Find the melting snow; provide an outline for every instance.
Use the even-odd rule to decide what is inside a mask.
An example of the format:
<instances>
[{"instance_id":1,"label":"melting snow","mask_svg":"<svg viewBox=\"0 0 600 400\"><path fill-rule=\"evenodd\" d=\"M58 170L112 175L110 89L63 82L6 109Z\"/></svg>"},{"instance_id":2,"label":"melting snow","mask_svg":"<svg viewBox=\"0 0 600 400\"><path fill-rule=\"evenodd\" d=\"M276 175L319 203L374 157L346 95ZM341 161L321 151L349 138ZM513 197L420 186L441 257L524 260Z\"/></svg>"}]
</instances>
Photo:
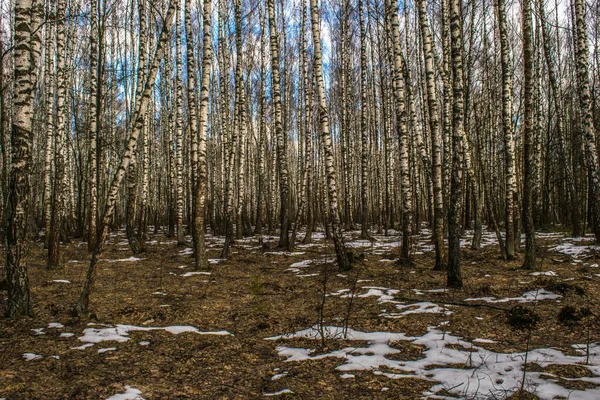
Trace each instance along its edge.
<instances>
[{"instance_id":1,"label":"melting snow","mask_svg":"<svg viewBox=\"0 0 600 400\"><path fill-rule=\"evenodd\" d=\"M420 337L407 336L403 333L375 332L362 332L347 328L346 337L350 340L367 341L369 345L349 347L323 354L312 356L313 350L309 349L278 346L277 350L280 356L288 357L286 361L318 360L326 358L338 358L343 362L335 368L340 371L369 370L392 379L415 378L431 381L433 386L423 395L430 396L443 389L463 398L474 398L503 397L520 388L525 353L498 353L476 346L474 342L487 343L491 341L484 339L479 339L469 342L430 326L427 333ZM566 389L557 384L556 380L543 378L553 375L547 373L528 371L525 387L535 389L533 393L542 399L552 399L560 396L575 400L582 400L600 397L600 387L583 391ZM574 345L580 356L568 356L555 349L538 349L530 351L528 355L528 362L538 364L543 367L553 364L570 365L583 363L585 356L585 345ZM420 360L398 360L399 350L389 345L398 340L407 341L425 348ZM295 338L320 339L321 335L317 326L289 334L269 338L265 340L282 340ZM592 344L591 349L591 365L582 365L596 375L600 375L600 366L597 361L600 350L600 344ZM325 336L331 340L344 338L344 328L333 326L324 327ZM568 380L589 382L600 385L600 376ZM392 369L397 373L381 372L381 367ZM463 368L450 368L454 364L462 364ZM396 355L390 359L387 355ZM456 346L451 349L448 345Z\"/></svg>"},{"instance_id":2,"label":"melting snow","mask_svg":"<svg viewBox=\"0 0 600 400\"><path fill-rule=\"evenodd\" d=\"M143 398L139 396L142 392L139 390L135 388L129 386L125 386L125 390L126 390L124 393L116 394L108 398L107 400L143 400Z\"/></svg>"},{"instance_id":3,"label":"melting snow","mask_svg":"<svg viewBox=\"0 0 600 400\"><path fill-rule=\"evenodd\" d=\"M294 392L289 389L284 389L277 392L269 393L264 393L264 396L270 397L277 396L284 394L293 394Z\"/></svg>"},{"instance_id":4,"label":"melting snow","mask_svg":"<svg viewBox=\"0 0 600 400\"><path fill-rule=\"evenodd\" d=\"M271 251L273 252L266 252L263 254L268 255L280 255L291 256L302 255L306 253L304 252L297 252L279 251L281 252L275 251Z\"/></svg>"},{"instance_id":5,"label":"melting snow","mask_svg":"<svg viewBox=\"0 0 600 400\"><path fill-rule=\"evenodd\" d=\"M600 250L600 246L596 245L583 245L583 246L575 244L575 242L580 242L586 240L590 240L591 237L586 238L564 238L558 245L548 250L555 251L562 254L574 257L579 257L586 254L591 250Z\"/></svg>"},{"instance_id":6,"label":"melting snow","mask_svg":"<svg viewBox=\"0 0 600 400\"><path fill-rule=\"evenodd\" d=\"M57 283L65 283L69 284L72 283L68 280L59 279L57 280L52 280L52 282Z\"/></svg>"},{"instance_id":7,"label":"melting snow","mask_svg":"<svg viewBox=\"0 0 600 400\"><path fill-rule=\"evenodd\" d=\"M232 335L226 331L221 331L203 332L192 326L178 326L156 327L142 327L130 325L116 325L115 327L101 328L88 328L83 331L84 335L79 337L79 341L87 343L84 345L74 349L83 349L97 343L108 341L124 342L130 340L129 333L135 331L146 331L163 330L172 334L178 334L188 332L190 332L202 335Z\"/></svg>"},{"instance_id":8,"label":"melting snow","mask_svg":"<svg viewBox=\"0 0 600 400\"><path fill-rule=\"evenodd\" d=\"M180 276L184 277L188 277L196 275L211 275L211 272L201 271L194 271L192 272L188 272L184 274L180 275Z\"/></svg>"},{"instance_id":9,"label":"melting snow","mask_svg":"<svg viewBox=\"0 0 600 400\"><path fill-rule=\"evenodd\" d=\"M43 356L41 355L36 354L32 353L24 353L23 356L26 361L38 360L39 359L43 358Z\"/></svg>"},{"instance_id":10,"label":"melting snow","mask_svg":"<svg viewBox=\"0 0 600 400\"><path fill-rule=\"evenodd\" d=\"M286 376L288 373L289 372L285 371L282 373L276 374L271 377L271 380L274 381L282 378Z\"/></svg>"},{"instance_id":11,"label":"melting snow","mask_svg":"<svg viewBox=\"0 0 600 400\"><path fill-rule=\"evenodd\" d=\"M314 260L306 260L298 262L297 262L290 265L290 267L295 268L300 268L307 267L314 262L312 261Z\"/></svg>"},{"instance_id":12,"label":"melting snow","mask_svg":"<svg viewBox=\"0 0 600 400\"><path fill-rule=\"evenodd\" d=\"M57 329L64 328L64 325L60 323L55 322L51 322L50 324L49 322L48 328L55 328Z\"/></svg>"},{"instance_id":13,"label":"melting snow","mask_svg":"<svg viewBox=\"0 0 600 400\"><path fill-rule=\"evenodd\" d=\"M98 353L104 353L110 351L115 351L118 349L115 347L111 347L109 348L102 348L98 350Z\"/></svg>"},{"instance_id":14,"label":"melting snow","mask_svg":"<svg viewBox=\"0 0 600 400\"><path fill-rule=\"evenodd\" d=\"M145 260L145 258L140 258L132 256L131 257L122 259L108 260L105 261L112 263L117 262L133 262Z\"/></svg>"},{"instance_id":15,"label":"melting snow","mask_svg":"<svg viewBox=\"0 0 600 400\"><path fill-rule=\"evenodd\" d=\"M503 303L512 301L516 301L520 303L525 303L538 301L543 300L555 300L560 298L563 296L544 290L546 289L540 289L524 293L521 297L508 298L504 298L498 299L495 297L467 298L465 301L482 301L490 303Z\"/></svg>"},{"instance_id":16,"label":"melting snow","mask_svg":"<svg viewBox=\"0 0 600 400\"><path fill-rule=\"evenodd\" d=\"M546 271L544 272L534 272L530 273L530 275L535 276L550 276L554 277L559 276L553 271Z\"/></svg>"}]
</instances>

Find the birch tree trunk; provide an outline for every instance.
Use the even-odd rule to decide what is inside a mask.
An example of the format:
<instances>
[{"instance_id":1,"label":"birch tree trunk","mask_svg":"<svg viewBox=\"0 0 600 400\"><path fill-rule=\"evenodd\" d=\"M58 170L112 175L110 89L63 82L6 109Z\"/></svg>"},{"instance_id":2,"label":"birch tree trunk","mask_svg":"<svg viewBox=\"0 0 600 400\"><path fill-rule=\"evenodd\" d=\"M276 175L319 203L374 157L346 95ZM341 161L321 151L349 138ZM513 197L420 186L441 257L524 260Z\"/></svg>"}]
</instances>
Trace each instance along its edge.
<instances>
[{"instance_id":1,"label":"birch tree trunk","mask_svg":"<svg viewBox=\"0 0 600 400\"><path fill-rule=\"evenodd\" d=\"M206 147L206 133L208 118L209 84L212 56L211 23L211 0L204 0L203 7L203 48L201 81L198 135L198 164L193 166L197 171L198 180L195 191L194 220L194 243L195 265L195 270L206 270L210 268L207 259L204 236L204 225L205 205L207 178ZM193 76L194 67L193 63L188 73ZM187 12L189 17L191 2L188 2L188 7ZM188 67L190 58L188 54ZM197 134L192 129L192 134Z\"/></svg>"},{"instance_id":2,"label":"birch tree trunk","mask_svg":"<svg viewBox=\"0 0 600 400\"><path fill-rule=\"evenodd\" d=\"M89 179L89 197L88 226L88 251L93 251L95 244L97 232L96 222L97 222L98 205L97 200L98 196L97 183L97 128L99 99L97 95L98 91L98 42L100 38L100 32L98 28L98 4L97 0L90 0L91 17L90 50L90 88L89 111Z\"/></svg>"},{"instance_id":3,"label":"birch tree trunk","mask_svg":"<svg viewBox=\"0 0 600 400\"><path fill-rule=\"evenodd\" d=\"M460 223L460 216L462 193L462 167L464 159L463 154L464 150L463 145L465 141L464 120L464 105L463 100L464 86L463 61L464 57L463 50L462 26L460 12L461 0L450 0L450 24L451 46L453 81L452 155L450 199L448 206L448 256L447 287L459 288L463 286L461 270L460 237L461 230Z\"/></svg>"},{"instance_id":4,"label":"birch tree trunk","mask_svg":"<svg viewBox=\"0 0 600 400\"><path fill-rule=\"evenodd\" d=\"M288 248L289 244L289 199L290 195L289 188L288 165L282 121L281 91L279 65L280 59L279 42L275 14L274 0L267 0L270 36L271 64L271 87L274 115L274 122L275 134L277 141L277 161L279 178L280 202L280 231L279 248Z\"/></svg>"},{"instance_id":5,"label":"birch tree trunk","mask_svg":"<svg viewBox=\"0 0 600 400\"><path fill-rule=\"evenodd\" d=\"M426 13L426 0L419 0L417 6L419 17L419 25L421 33L421 43L425 60L424 64L425 70L427 103L429 114L429 123L431 142L431 165L433 189L433 201L434 205L433 216L433 235L432 235L436 253L435 270L444 270L446 267L444 259L443 217L444 219L442 184L442 155L441 148L442 140L439 123L439 116L437 94L437 90L436 86L432 45L432 40Z\"/></svg>"},{"instance_id":6,"label":"birch tree trunk","mask_svg":"<svg viewBox=\"0 0 600 400\"><path fill-rule=\"evenodd\" d=\"M523 131L523 162L524 178L523 185L524 189L523 198L523 222L526 238L526 243L525 256L523 268L533 270L537 269L536 260L535 230L533 216L533 192L535 183L534 150L534 113L535 101L534 96L533 53L531 0L523 0L522 5L522 25L523 47L524 104Z\"/></svg>"},{"instance_id":7,"label":"birch tree trunk","mask_svg":"<svg viewBox=\"0 0 600 400\"><path fill-rule=\"evenodd\" d=\"M321 43L319 13L317 0L310 0L312 33L314 49L314 56L313 69L316 82L319 105L319 116L321 133L321 138L327 183L329 206L329 218L339 271L346 271L351 270L352 266L345 248L342 235L339 216L336 177L331 139L331 133L329 123L329 118L323 78L323 73Z\"/></svg>"},{"instance_id":8,"label":"birch tree trunk","mask_svg":"<svg viewBox=\"0 0 600 400\"><path fill-rule=\"evenodd\" d=\"M366 52L367 48L367 40L366 29L364 19L364 7L363 0L359 0L359 5L358 9L359 17L360 39L360 54L361 76L360 91L361 99L360 103L361 113L360 117L361 121L360 127L361 133L361 237L365 238L369 236L369 232L367 222L368 187L367 186L368 150L367 101L367 56Z\"/></svg>"},{"instance_id":9,"label":"birch tree trunk","mask_svg":"<svg viewBox=\"0 0 600 400\"><path fill-rule=\"evenodd\" d=\"M137 215L137 180L140 168L143 168L143 161L139 167L137 161L137 143L130 161L128 176L128 193L126 215L126 232L129 244L133 254L138 254L144 251L144 247L136 228L137 228L135 219ZM135 96L135 104L137 105L141 100L145 82L147 57L146 50L147 37L146 16L144 0L138 0L139 36L140 41L138 55L138 61L137 66L138 70L137 79L137 84ZM140 131L142 144L142 152L144 148L143 137L144 127Z\"/></svg>"},{"instance_id":10,"label":"birch tree trunk","mask_svg":"<svg viewBox=\"0 0 600 400\"><path fill-rule=\"evenodd\" d=\"M581 126L584 140L586 161L589 173L590 185L590 197L591 201L590 206L592 217L592 226L595 236L596 242L600 243L600 174L598 162L598 155L596 145L596 138L590 96L590 87L588 69L589 57L587 28L585 20L585 5L583 0L575 0L576 56L576 72L578 87L579 99L579 103L581 110Z\"/></svg>"},{"instance_id":11,"label":"birch tree trunk","mask_svg":"<svg viewBox=\"0 0 600 400\"><path fill-rule=\"evenodd\" d=\"M65 167L64 156L65 152L67 123L66 118L67 108L66 104L67 88L66 60L65 62L66 51L65 16L66 0L59 0L56 7L57 29L57 75L58 81L56 101L56 108L57 122L55 134L54 149L54 154L55 170L52 201L51 221L49 237L47 268L52 269L58 268L60 264L60 235L63 222L65 207Z\"/></svg>"},{"instance_id":12,"label":"birch tree trunk","mask_svg":"<svg viewBox=\"0 0 600 400\"><path fill-rule=\"evenodd\" d=\"M13 50L14 76L16 88L13 100L13 115L11 131L11 163L9 180L6 216L7 220L6 231L6 276L8 292L7 316L11 318L32 315L26 257L29 250L29 239L27 221L30 206L29 193L30 187L31 155L33 143L32 125L33 117L33 87L31 77L32 68L30 46L31 22L31 0L15 0L14 13L15 43L19 44Z\"/></svg>"},{"instance_id":13,"label":"birch tree trunk","mask_svg":"<svg viewBox=\"0 0 600 400\"><path fill-rule=\"evenodd\" d=\"M261 34L260 39L260 59L261 63L260 72L260 77L259 134L257 147L258 159L258 176L256 220L254 233L258 234L262 233L264 221L265 200L267 199L266 193L265 168L265 147L267 133L266 118L266 107L267 101L266 97L267 53L268 48L266 26L266 21L265 10L259 6L260 30Z\"/></svg>"},{"instance_id":14,"label":"birch tree trunk","mask_svg":"<svg viewBox=\"0 0 600 400\"><path fill-rule=\"evenodd\" d=\"M400 258L404 261L410 260L411 254L412 216L413 212L412 205L412 188L410 182L408 140L409 135L406 123L407 118L407 114L404 96L404 83L402 77L402 56L400 42L398 11L395 0L387 0L387 15L393 51L393 74L394 90L396 106L396 128L398 132L400 160L400 184L402 196L402 245Z\"/></svg>"},{"instance_id":15,"label":"birch tree trunk","mask_svg":"<svg viewBox=\"0 0 600 400\"><path fill-rule=\"evenodd\" d=\"M515 142L513 126L512 103L512 71L510 57L510 47L508 39L508 33L505 0L497 0L497 15L500 38L501 67L502 73L502 123L504 143L505 159L505 183L506 187L505 192L505 228L506 234L505 239L507 260L511 260L515 258L517 247L515 241L514 212L514 201L516 193L516 179Z\"/></svg>"},{"instance_id":16,"label":"birch tree trunk","mask_svg":"<svg viewBox=\"0 0 600 400\"><path fill-rule=\"evenodd\" d=\"M183 225L184 202L183 177L183 115L182 98L183 94L182 85L182 57L181 14L181 7L178 1L178 7L176 23L176 60L175 64L176 72L176 86L175 90L176 116L176 217L177 245L181 246L185 246L185 237Z\"/></svg>"},{"instance_id":17,"label":"birch tree trunk","mask_svg":"<svg viewBox=\"0 0 600 400\"><path fill-rule=\"evenodd\" d=\"M52 204L52 180L54 153L54 140L55 130L54 107L55 72L54 57L54 36L55 26L50 24L46 24L45 73L46 112L46 134L45 147L44 170L44 223L45 229L44 248L48 248L50 239ZM48 4L48 18L54 18L54 14L53 5Z\"/></svg>"}]
</instances>

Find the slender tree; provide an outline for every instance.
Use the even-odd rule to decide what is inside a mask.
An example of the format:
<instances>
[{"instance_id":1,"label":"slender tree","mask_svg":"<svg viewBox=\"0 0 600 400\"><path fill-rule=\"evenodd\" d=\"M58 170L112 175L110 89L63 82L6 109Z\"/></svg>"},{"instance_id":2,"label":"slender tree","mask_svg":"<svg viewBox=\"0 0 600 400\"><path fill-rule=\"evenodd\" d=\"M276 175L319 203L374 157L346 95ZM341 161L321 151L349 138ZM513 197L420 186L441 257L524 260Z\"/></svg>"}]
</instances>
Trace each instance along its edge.
<instances>
[{"instance_id":1,"label":"slender tree","mask_svg":"<svg viewBox=\"0 0 600 400\"><path fill-rule=\"evenodd\" d=\"M8 297L7 316L13 318L32 314L26 257L29 249L29 241L27 219L29 215L30 205L29 193L30 187L30 175L32 159L31 155L33 138L32 132L33 110L33 94L30 38L31 32L31 12L32 2L28 0L15 0L14 13L15 41L16 45L13 53L15 85L19 89L15 91L13 102L13 114L11 132L11 172L9 178L7 205L6 244L6 278L8 289Z\"/></svg>"},{"instance_id":2,"label":"slender tree","mask_svg":"<svg viewBox=\"0 0 600 400\"><path fill-rule=\"evenodd\" d=\"M310 0L311 18L312 33L314 50L313 70L316 83L319 106L319 113L321 144L323 149L324 162L327 184L327 188L329 207L329 220L331 224L331 229L332 237L334 244L339 271L349 271L352 267L343 240L341 229L338 206L337 185L337 180L335 171L328 110L324 87L321 42L319 11L317 0Z\"/></svg>"}]
</instances>

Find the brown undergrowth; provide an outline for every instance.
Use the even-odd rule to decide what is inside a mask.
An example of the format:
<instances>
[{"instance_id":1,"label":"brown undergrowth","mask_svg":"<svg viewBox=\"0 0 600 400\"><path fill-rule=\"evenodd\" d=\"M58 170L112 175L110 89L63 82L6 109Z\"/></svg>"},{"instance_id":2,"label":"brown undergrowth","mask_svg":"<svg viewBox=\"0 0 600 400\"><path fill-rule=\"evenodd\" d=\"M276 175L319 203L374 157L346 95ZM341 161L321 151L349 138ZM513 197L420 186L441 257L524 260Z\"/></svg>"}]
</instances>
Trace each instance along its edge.
<instances>
[{"instance_id":1,"label":"brown undergrowth","mask_svg":"<svg viewBox=\"0 0 600 400\"><path fill-rule=\"evenodd\" d=\"M323 311L323 322L329 325L345 325L361 331L404 332L409 335L423 335L428 327L448 320L443 329L467 340L478 338L490 339L496 342L478 345L499 352L524 351L526 344L523 332L510 328L503 310L515 304L496 304L492 307L482 302L463 302L468 297L517 297L539 282L526 271L518 270L519 260L507 264L499 258L497 248L487 247L478 251L465 250L463 260L464 290L416 293L413 289L426 290L444 288L445 274L432 270L433 254L416 255L414 264L403 267L379 260L397 257L396 249L376 254L368 247L362 249L366 256L361 267L340 275L332 261L332 245L296 248L304 254L263 254L256 236L234 245L231 259L214 264L212 275L181 276L193 270L191 255L183 255L173 240L160 235L153 237L140 261L109 261L129 258L131 254L122 233L113 238L99 265L97 283L90 303L96 320L73 320L70 312L82 286L89 260L85 245L75 241L64 248L64 265L61 270L45 270L45 253L40 242L32 244L29 267L35 318L16 320L0 319L0 399L105 399L124 390L126 385L139 389L145 399L205 399L260 398L265 394L288 388L295 393L285 396L310 399L419 398L432 383L415 378L391 379L365 371L353 371L354 378L344 380L335 368L343 362L335 358L298 363L285 361L275 350L278 343L263 339L311 327L317 323L323 292L323 274L327 273L326 289L328 293L354 287L373 286L398 289L397 298L428 300L447 307L453 314L417 314L391 319L379 315L386 306L368 298L355 298L349 310L347 296L327 296ZM568 292L560 301L541 301L535 307L540 321L531 334L529 348L550 347L573 353L572 344L598 340L599 331L595 323L587 327L561 324L557 319L560 308L566 304L598 310L599 277L562 256L559 262L550 258L541 261L544 269L553 269L560 277L544 277L544 281L567 281L585 292ZM163 331L131 332L126 342L102 342L84 350L72 350L83 343L79 339L90 322L109 325L124 324L149 327L191 325L202 331L228 330L233 336L198 335L194 333L173 334ZM295 339L298 345L315 347L315 355L358 344L329 340L324 350L317 341ZM419 359L422 349L400 341L394 359ZM294 271L288 270L291 264L307 259L320 260ZM220 244L209 239L209 259L218 257ZM545 372L567 378L574 374L547 368ZM40 354L42 359L25 361L23 353ZM47 328L50 322L62 323L64 328ZM98 349L110 347L117 350L98 353ZM31 329L45 328L41 336ZM59 337L66 332L74 333L72 337ZM151 342L142 347L139 341Z\"/></svg>"}]
</instances>

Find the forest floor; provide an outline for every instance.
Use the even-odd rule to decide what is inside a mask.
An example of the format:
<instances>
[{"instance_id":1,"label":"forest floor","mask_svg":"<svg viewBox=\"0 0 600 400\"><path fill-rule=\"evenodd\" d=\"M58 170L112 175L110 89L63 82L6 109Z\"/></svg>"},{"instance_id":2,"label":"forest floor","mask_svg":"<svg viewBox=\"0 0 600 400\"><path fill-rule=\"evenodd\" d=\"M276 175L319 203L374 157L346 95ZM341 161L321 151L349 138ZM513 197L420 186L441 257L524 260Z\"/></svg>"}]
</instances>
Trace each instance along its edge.
<instances>
[{"instance_id":1,"label":"forest floor","mask_svg":"<svg viewBox=\"0 0 600 400\"><path fill-rule=\"evenodd\" d=\"M598 319L585 313L600 310L600 247L591 245L591 236L573 241L560 232L539 234L541 275L518 269L521 261L503 262L493 234L486 231L481 250L468 250L468 237L464 239L463 264L464 290L445 290L445 273L432 270L434 257L427 229L417 238L414 265L397 265L398 235L374 235L375 241L358 240L359 232L349 232L345 242L366 258L347 273L338 273L331 244L318 232L312 245L298 245L294 252L264 251L256 236L235 242L230 260L218 260L223 237L207 237L213 273L193 272L191 248L177 247L175 241L162 235L150 236L145 253L132 257L123 231L113 234L100 263L91 303L94 320L73 320L70 312L80 292L90 259L84 242L74 241L64 249L64 268L50 271L45 269L45 253L40 242L33 243L28 261L35 317L13 321L0 318L0 399L213 399L283 397L313 399L338 399L495 398L585 399L600 398L600 334ZM519 305L521 314L535 313L538 322L531 330L511 327L506 311ZM0 293L0 313L4 310L5 292ZM276 244L276 237L264 236L265 241Z\"/></svg>"}]
</instances>

